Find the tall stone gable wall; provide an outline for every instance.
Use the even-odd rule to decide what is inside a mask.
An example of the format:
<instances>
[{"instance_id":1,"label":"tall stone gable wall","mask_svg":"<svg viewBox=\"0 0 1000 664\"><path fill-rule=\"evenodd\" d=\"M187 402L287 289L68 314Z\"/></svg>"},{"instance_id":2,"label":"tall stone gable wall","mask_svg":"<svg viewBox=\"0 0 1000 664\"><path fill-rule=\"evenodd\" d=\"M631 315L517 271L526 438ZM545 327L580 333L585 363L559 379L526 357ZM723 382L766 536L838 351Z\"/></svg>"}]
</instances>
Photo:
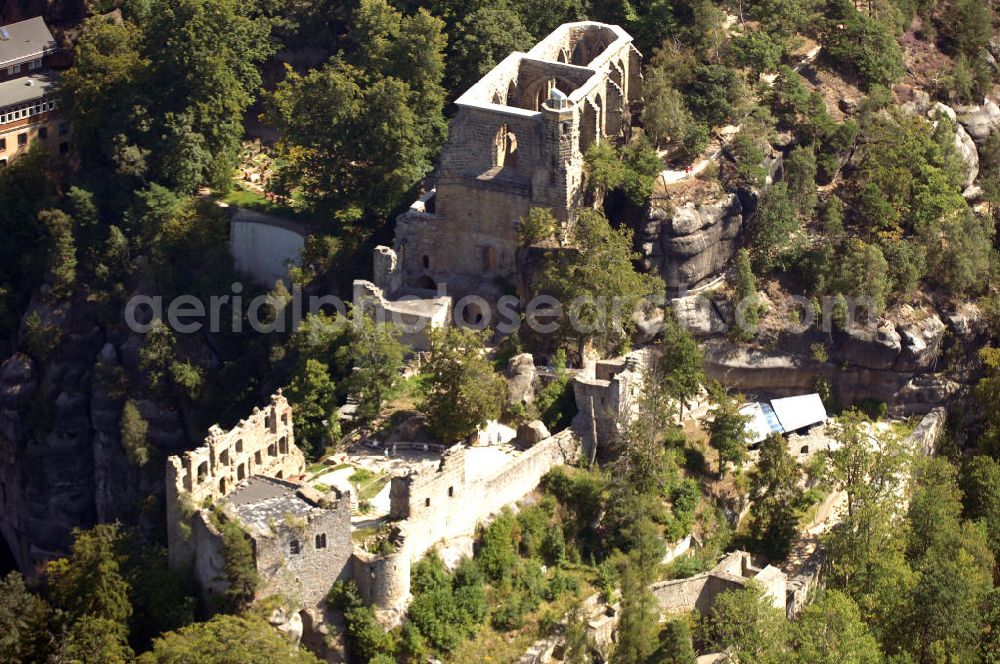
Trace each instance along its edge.
<instances>
[{"instance_id":1,"label":"tall stone gable wall","mask_svg":"<svg viewBox=\"0 0 1000 664\"><path fill-rule=\"evenodd\" d=\"M196 555L187 533L191 513L207 500L215 501L227 495L240 480L256 475L284 478L300 475L305 471L305 458L294 442L291 407L279 389L264 409L255 408L251 415L227 432L216 426L211 427L203 445L182 455L168 457L166 468L166 508L169 557L172 565L183 565Z\"/></svg>"}]
</instances>

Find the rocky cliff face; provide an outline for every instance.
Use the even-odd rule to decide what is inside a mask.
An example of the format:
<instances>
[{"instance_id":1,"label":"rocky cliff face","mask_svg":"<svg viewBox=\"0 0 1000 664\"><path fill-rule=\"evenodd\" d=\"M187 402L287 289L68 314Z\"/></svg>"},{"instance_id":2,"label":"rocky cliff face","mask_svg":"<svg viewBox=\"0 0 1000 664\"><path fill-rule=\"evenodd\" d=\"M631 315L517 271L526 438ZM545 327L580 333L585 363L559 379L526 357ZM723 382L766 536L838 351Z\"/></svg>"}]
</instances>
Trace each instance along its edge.
<instances>
[{"instance_id":1,"label":"rocky cliff face","mask_svg":"<svg viewBox=\"0 0 1000 664\"><path fill-rule=\"evenodd\" d=\"M37 294L24 316L17 340L19 351L0 361L0 529L23 572L31 574L46 560L64 553L72 541L72 529L115 520L152 530L162 528L163 460L166 455L191 446L180 410L137 398L138 409L149 425L150 461L140 468L129 462L121 443L120 420L127 385L141 386L128 391L142 394L143 377L137 366L126 366L122 359L141 345L141 337L114 325L105 326L96 307L80 299L67 303L54 303ZM50 351L40 351L27 322L32 313L49 329L63 331Z\"/></svg>"},{"instance_id":2,"label":"rocky cliff face","mask_svg":"<svg viewBox=\"0 0 1000 664\"><path fill-rule=\"evenodd\" d=\"M717 187L709 187L709 191L699 192L697 196L654 197L643 220L635 224L636 243L643 257L644 268L662 275L668 290L675 291L691 288L721 273L741 245L745 214L740 198L734 193L723 191Z\"/></svg>"},{"instance_id":3,"label":"rocky cliff face","mask_svg":"<svg viewBox=\"0 0 1000 664\"><path fill-rule=\"evenodd\" d=\"M791 395L814 391L820 378L825 378L843 404L849 405L867 398L884 401L899 410L911 413L924 413L956 393L962 387L938 373L947 327L936 312L925 310L913 310L899 322L882 321L872 328L862 327L829 333L814 328L802 333L784 332L769 348L753 347L718 338L708 340L705 345L705 369L710 378L722 381L728 386L746 393L773 396ZM818 357L813 350L820 346L825 349L826 358Z\"/></svg>"}]
</instances>

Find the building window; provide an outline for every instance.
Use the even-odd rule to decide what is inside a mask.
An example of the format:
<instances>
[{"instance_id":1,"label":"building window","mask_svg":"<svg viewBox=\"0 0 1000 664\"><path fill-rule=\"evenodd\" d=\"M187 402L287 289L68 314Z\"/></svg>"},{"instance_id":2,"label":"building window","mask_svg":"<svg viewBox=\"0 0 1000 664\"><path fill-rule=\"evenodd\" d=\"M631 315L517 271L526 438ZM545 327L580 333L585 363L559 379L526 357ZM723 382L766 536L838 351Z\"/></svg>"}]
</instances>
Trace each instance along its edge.
<instances>
[{"instance_id":1,"label":"building window","mask_svg":"<svg viewBox=\"0 0 1000 664\"><path fill-rule=\"evenodd\" d=\"M9 76L20 72L21 68L21 64L14 64L16 65L9 66L7 70Z\"/></svg>"},{"instance_id":2,"label":"building window","mask_svg":"<svg viewBox=\"0 0 1000 664\"><path fill-rule=\"evenodd\" d=\"M32 60L29 64L29 70L41 69L42 65L42 59Z\"/></svg>"},{"instance_id":3,"label":"building window","mask_svg":"<svg viewBox=\"0 0 1000 664\"><path fill-rule=\"evenodd\" d=\"M28 136L27 132L23 132L17 135L19 136L17 138L19 146L23 146L27 144L28 140Z\"/></svg>"},{"instance_id":4,"label":"building window","mask_svg":"<svg viewBox=\"0 0 1000 664\"><path fill-rule=\"evenodd\" d=\"M290 543L290 552L292 555L296 555L300 554L301 550L301 543L297 540L292 540Z\"/></svg>"},{"instance_id":5,"label":"building window","mask_svg":"<svg viewBox=\"0 0 1000 664\"><path fill-rule=\"evenodd\" d=\"M67 134L69 130L68 123L59 123L59 135L65 135Z\"/></svg>"},{"instance_id":6,"label":"building window","mask_svg":"<svg viewBox=\"0 0 1000 664\"><path fill-rule=\"evenodd\" d=\"M68 154L69 150L69 146L68 142L61 142L59 146L59 153L63 155Z\"/></svg>"},{"instance_id":7,"label":"building window","mask_svg":"<svg viewBox=\"0 0 1000 664\"><path fill-rule=\"evenodd\" d=\"M6 139L4 138L0 138L0 151L2 151L6 150Z\"/></svg>"},{"instance_id":8,"label":"building window","mask_svg":"<svg viewBox=\"0 0 1000 664\"><path fill-rule=\"evenodd\" d=\"M43 140L47 139L48 133L48 128L46 127L40 127L38 130L38 138Z\"/></svg>"},{"instance_id":9,"label":"building window","mask_svg":"<svg viewBox=\"0 0 1000 664\"><path fill-rule=\"evenodd\" d=\"M327 544L327 539L325 533L321 533L316 535L315 540L315 549L322 549L326 548Z\"/></svg>"}]
</instances>

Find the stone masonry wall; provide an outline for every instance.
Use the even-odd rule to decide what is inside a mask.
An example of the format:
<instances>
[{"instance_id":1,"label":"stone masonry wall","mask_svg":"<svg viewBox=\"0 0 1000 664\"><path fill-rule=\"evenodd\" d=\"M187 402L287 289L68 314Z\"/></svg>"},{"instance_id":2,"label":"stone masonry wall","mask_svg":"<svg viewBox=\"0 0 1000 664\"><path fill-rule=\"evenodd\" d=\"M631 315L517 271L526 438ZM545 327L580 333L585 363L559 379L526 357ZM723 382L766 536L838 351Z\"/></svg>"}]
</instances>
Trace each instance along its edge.
<instances>
[{"instance_id":1,"label":"stone masonry wall","mask_svg":"<svg viewBox=\"0 0 1000 664\"><path fill-rule=\"evenodd\" d=\"M257 570L262 582L258 592L259 596L281 595L300 603L304 608L320 607L334 582L338 580L347 580L352 574L350 563L353 547L351 539L351 511L349 498L343 497L335 503L308 516L306 522L296 527L285 523L278 523L272 536L257 536L253 537ZM292 553L294 542L299 553Z\"/></svg>"},{"instance_id":2,"label":"stone masonry wall","mask_svg":"<svg viewBox=\"0 0 1000 664\"><path fill-rule=\"evenodd\" d=\"M180 524L187 524L192 510L201 507L206 500L215 501L227 495L240 480L256 475L285 478L302 474L305 469L304 456L294 443L291 407L279 389L264 409L255 408L251 416L227 432L216 426L211 427L203 445L182 455L169 457L166 464L166 507L169 557L172 565L180 565L190 560L195 554Z\"/></svg>"},{"instance_id":3,"label":"stone masonry wall","mask_svg":"<svg viewBox=\"0 0 1000 664\"><path fill-rule=\"evenodd\" d=\"M418 560L438 541L475 534L477 526L509 505L514 504L536 488L543 475L555 466L573 462L578 456L580 447L578 437L570 430L565 430L520 453L494 475L467 482L465 476L465 449L459 446L451 448L444 456L438 469L428 472L418 472L392 479L390 491L390 518L400 520L399 527L403 533L411 562Z\"/></svg>"}]
</instances>

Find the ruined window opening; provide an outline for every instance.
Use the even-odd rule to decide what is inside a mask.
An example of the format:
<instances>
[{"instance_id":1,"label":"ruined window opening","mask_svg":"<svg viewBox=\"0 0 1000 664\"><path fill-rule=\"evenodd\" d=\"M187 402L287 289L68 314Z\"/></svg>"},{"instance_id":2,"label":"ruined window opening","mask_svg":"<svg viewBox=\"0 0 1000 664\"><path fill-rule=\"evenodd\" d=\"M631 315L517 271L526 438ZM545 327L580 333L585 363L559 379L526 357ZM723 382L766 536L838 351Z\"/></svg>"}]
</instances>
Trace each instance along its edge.
<instances>
[{"instance_id":1,"label":"ruined window opening","mask_svg":"<svg viewBox=\"0 0 1000 664\"><path fill-rule=\"evenodd\" d=\"M197 473L197 478L198 482L202 482L206 477L208 473L208 462L203 462L198 466Z\"/></svg>"},{"instance_id":2,"label":"ruined window opening","mask_svg":"<svg viewBox=\"0 0 1000 664\"><path fill-rule=\"evenodd\" d=\"M453 486L448 488L448 496L450 497L454 497L454 488Z\"/></svg>"},{"instance_id":3,"label":"ruined window opening","mask_svg":"<svg viewBox=\"0 0 1000 664\"><path fill-rule=\"evenodd\" d=\"M558 57L558 62L565 63L569 63L569 56L568 52L565 48L561 48Z\"/></svg>"},{"instance_id":4,"label":"ruined window opening","mask_svg":"<svg viewBox=\"0 0 1000 664\"><path fill-rule=\"evenodd\" d=\"M219 492L223 494L226 493L226 483L225 478L221 478L219 481Z\"/></svg>"},{"instance_id":5,"label":"ruined window opening","mask_svg":"<svg viewBox=\"0 0 1000 664\"><path fill-rule=\"evenodd\" d=\"M801 447L800 452L802 454L808 454L809 450L809 445L805 445Z\"/></svg>"},{"instance_id":6,"label":"ruined window opening","mask_svg":"<svg viewBox=\"0 0 1000 664\"><path fill-rule=\"evenodd\" d=\"M599 130L600 122L599 115L600 111L596 108L594 102L583 101L583 110L580 119L580 151L585 153L599 138ZM599 97L596 103L599 103Z\"/></svg>"},{"instance_id":7,"label":"ruined window opening","mask_svg":"<svg viewBox=\"0 0 1000 664\"><path fill-rule=\"evenodd\" d=\"M506 106L517 106L516 101L516 86L514 81L511 81L508 86L506 100Z\"/></svg>"},{"instance_id":8,"label":"ruined window opening","mask_svg":"<svg viewBox=\"0 0 1000 664\"><path fill-rule=\"evenodd\" d=\"M431 503L430 499L429 497L425 499L425 507L429 507Z\"/></svg>"},{"instance_id":9,"label":"ruined window opening","mask_svg":"<svg viewBox=\"0 0 1000 664\"><path fill-rule=\"evenodd\" d=\"M240 464L237 469L237 477L239 481L245 479L246 473L245 466L244 464Z\"/></svg>"},{"instance_id":10,"label":"ruined window opening","mask_svg":"<svg viewBox=\"0 0 1000 664\"><path fill-rule=\"evenodd\" d=\"M322 549L326 548L327 544L327 538L325 533L320 533L315 536L315 549Z\"/></svg>"},{"instance_id":11,"label":"ruined window opening","mask_svg":"<svg viewBox=\"0 0 1000 664\"><path fill-rule=\"evenodd\" d=\"M287 438L284 436L279 439L279 453L284 454L288 453Z\"/></svg>"},{"instance_id":12,"label":"ruined window opening","mask_svg":"<svg viewBox=\"0 0 1000 664\"><path fill-rule=\"evenodd\" d=\"M242 439L238 439L235 444L235 449L236 453L242 453L243 451L243 443Z\"/></svg>"},{"instance_id":13,"label":"ruined window opening","mask_svg":"<svg viewBox=\"0 0 1000 664\"><path fill-rule=\"evenodd\" d=\"M288 413L286 412L282 414L281 419L282 423L286 425L288 424Z\"/></svg>"},{"instance_id":14,"label":"ruined window opening","mask_svg":"<svg viewBox=\"0 0 1000 664\"><path fill-rule=\"evenodd\" d=\"M279 479L283 479L283 471L281 471L279 470L276 474L276 478Z\"/></svg>"},{"instance_id":15,"label":"ruined window opening","mask_svg":"<svg viewBox=\"0 0 1000 664\"><path fill-rule=\"evenodd\" d=\"M277 452L275 444L274 445L273 443L268 446L267 450L269 458L270 457L275 457L277 456Z\"/></svg>"},{"instance_id":16,"label":"ruined window opening","mask_svg":"<svg viewBox=\"0 0 1000 664\"><path fill-rule=\"evenodd\" d=\"M254 455L254 460L255 464L259 465L262 464L262 454L260 450L257 450Z\"/></svg>"},{"instance_id":17,"label":"ruined window opening","mask_svg":"<svg viewBox=\"0 0 1000 664\"><path fill-rule=\"evenodd\" d=\"M229 458L228 450L222 450L219 456L219 460L222 465L228 465L230 461Z\"/></svg>"},{"instance_id":18,"label":"ruined window opening","mask_svg":"<svg viewBox=\"0 0 1000 664\"><path fill-rule=\"evenodd\" d=\"M518 160L518 142L515 133L510 131L507 125L503 124L499 128L495 134L494 143L493 166L500 168L516 168Z\"/></svg>"},{"instance_id":19,"label":"ruined window opening","mask_svg":"<svg viewBox=\"0 0 1000 664\"><path fill-rule=\"evenodd\" d=\"M290 545L290 551L291 555L296 555L300 554L301 550L301 546L299 540L291 540Z\"/></svg>"},{"instance_id":20,"label":"ruined window opening","mask_svg":"<svg viewBox=\"0 0 1000 664\"><path fill-rule=\"evenodd\" d=\"M498 258L496 248L491 246L488 246L483 249L483 268L485 272L490 273L496 272L498 268Z\"/></svg>"},{"instance_id":21,"label":"ruined window opening","mask_svg":"<svg viewBox=\"0 0 1000 664\"><path fill-rule=\"evenodd\" d=\"M422 264L424 269L429 269L430 267L430 260L429 256L425 254L425 255L422 256Z\"/></svg>"}]
</instances>

